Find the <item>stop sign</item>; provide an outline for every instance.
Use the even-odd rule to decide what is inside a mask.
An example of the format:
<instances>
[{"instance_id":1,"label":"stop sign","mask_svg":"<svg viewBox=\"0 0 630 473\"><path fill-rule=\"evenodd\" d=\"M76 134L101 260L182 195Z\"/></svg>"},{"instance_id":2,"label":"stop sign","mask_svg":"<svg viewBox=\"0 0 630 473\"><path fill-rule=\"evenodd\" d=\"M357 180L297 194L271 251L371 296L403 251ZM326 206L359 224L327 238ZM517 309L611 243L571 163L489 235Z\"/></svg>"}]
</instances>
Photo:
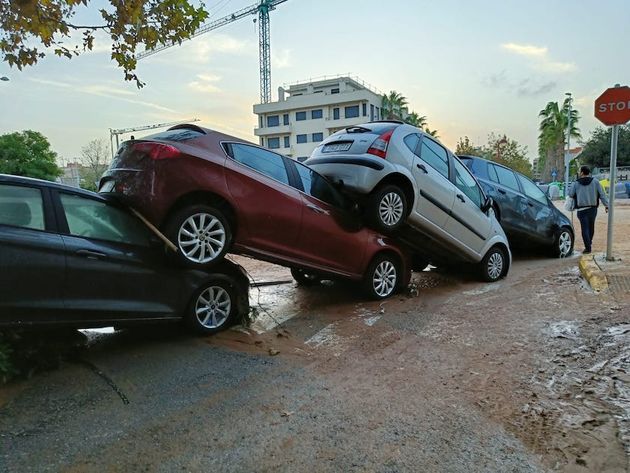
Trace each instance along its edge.
<instances>
[{"instance_id":1,"label":"stop sign","mask_svg":"<svg viewBox=\"0 0 630 473\"><path fill-rule=\"evenodd\" d=\"M630 87L625 86L623 87L616 87L607 89L601 96L596 99L595 104L595 117L608 126L624 124L630 120Z\"/></svg>"}]
</instances>

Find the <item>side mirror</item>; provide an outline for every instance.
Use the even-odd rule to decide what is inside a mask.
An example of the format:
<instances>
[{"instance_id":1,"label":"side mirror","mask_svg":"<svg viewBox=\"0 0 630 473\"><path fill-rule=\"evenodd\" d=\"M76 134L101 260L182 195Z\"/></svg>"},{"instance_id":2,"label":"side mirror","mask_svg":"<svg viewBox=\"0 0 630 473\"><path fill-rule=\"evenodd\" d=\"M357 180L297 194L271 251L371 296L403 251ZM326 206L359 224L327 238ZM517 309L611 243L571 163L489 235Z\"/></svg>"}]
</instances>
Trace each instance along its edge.
<instances>
[{"instance_id":1,"label":"side mirror","mask_svg":"<svg viewBox=\"0 0 630 473\"><path fill-rule=\"evenodd\" d=\"M489 209L493 207L494 203L493 199L489 197L486 197L486 199L482 206L481 207L482 212L486 213Z\"/></svg>"}]
</instances>

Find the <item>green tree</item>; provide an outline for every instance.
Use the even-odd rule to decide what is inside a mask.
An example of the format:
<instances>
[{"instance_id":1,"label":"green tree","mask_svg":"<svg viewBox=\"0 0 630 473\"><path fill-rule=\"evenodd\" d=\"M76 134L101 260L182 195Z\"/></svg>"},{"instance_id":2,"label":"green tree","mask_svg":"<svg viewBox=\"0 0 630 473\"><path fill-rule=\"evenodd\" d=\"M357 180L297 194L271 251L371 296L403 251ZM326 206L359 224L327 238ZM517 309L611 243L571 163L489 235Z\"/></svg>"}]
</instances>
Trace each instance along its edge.
<instances>
[{"instance_id":1,"label":"green tree","mask_svg":"<svg viewBox=\"0 0 630 473\"><path fill-rule=\"evenodd\" d=\"M102 139L94 139L81 149L81 162L83 166L80 172L81 182L81 187L89 190L96 191L99 179L103 173L107 168L110 157L110 152L106 142Z\"/></svg>"},{"instance_id":2,"label":"green tree","mask_svg":"<svg viewBox=\"0 0 630 473\"><path fill-rule=\"evenodd\" d=\"M421 129L425 127L427 123L426 116L421 116L417 113L416 112L412 112L405 118L404 122L408 124L416 127Z\"/></svg>"},{"instance_id":3,"label":"green tree","mask_svg":"<svg viewBox=\"0 0 630 473\"><path fill-rule=\"evenodd\" d=\"M564 155L566 144L566 134L568 122L569 110L569 98L564 100L562 108L559 107L558 102L548 102L544 109L539 112L539 118L541 118L539 129L539 158L543 163L543 171L542 176L544 180L551 179L551 170L556 169L560 176L563 174L564 166ZM578 111L574 109L571 112L571 125L570 136L576 138L581 138L578 124L580 117Z\"/></svg>"},{"instance_id":4,"label":"green tree","mask_svg":"<svg viewBox=\"0 0 630 473\"><path fill-rule=\"evenodd\" d=\"M0 0L0 51L5 62L20 69L35 64L47 54L43 48L51 48L56 56L70 58L92 49L96 31L104 31L111 39L111 57L124 72L125 80L136 81L138 88L144 85L135 74L136 64L135 55L139 45L143 45L145 49L152 49L162 44L180 43L191 36L209 15L203 5L195 7L187 0L111 0L105 2L86 0ZM99 8L101 20L92 24L77 24L72 20L78 10L88 8ZM81 46L67 47L65 43L73 32L82 32Z\"/></svg>"},{"instance_id":5,"label":"green tree","mask_svg":"<svg viewBox=\"0 0 630 473\"><path fill-rule=\"evenodd\" d=\"M20 132L16 132L0 136L0 173L44 179L54 181L59 176L63 173L56 163L57 154L51 149L50 144L45 136L38 132L30 130Z\"/></svg>"},{"instance_id":6,"label":"green tree","mask_svg":"<svg viewBox=\"0 0 630 473\"><path fill-rule=\"evenodd\" d=\"M532 165L527 157L528 151L527 147L519 144L516 140L505 137L500 137L492 132L488 137L488 143L483 149L483 156L486 158L508 167L529 177L532 177Z\"/></svg>"},{"instance_id":7,"label":"green tree","mask_svg":"<svg viewBox=\"0 0 630 473\"><path fill-rule=\"evenodd\" d=\"M437 129L430 130L428 126L423 130L426 132L426 133L438 139L439 139L439 133Z\"/></svg>"},{"instance_id":8,"label":"green tree","mask_svg":"<svg viewBox=\"0 0 630 473\"><path fill-rule=\"evenodd\" d=\"M611 140L612 128L607 128L597 127L592 133L588 141L584 144L582 152L578 158L580 162L599 167L610 167L610 162ZM630 165L630 126L626 125L619 128L618 147L617 162L618 166L626 166Z\"/></svg>"},{"instance_id":9,"label":"green tree","mask_svg":"<svg viewBox=\"0 0 630 473\"><path fill-rule=\"evenodd\" d=\"M468 136L464 136L463 139L461 136L457 143L455 154L461 155L480 156L478 157L484 156L484 152L482 147L474 145L470 140Z\"/></svg>"},{"instance_id":10,"label":"green tree","mask_svg":"<svg viewBox=\"0 0 630 473\"><path fill-rule=\"evenodd\" d=\"M383 119L389 120L396 119L401 120L403 114L403 110L408 104L407 99L401 94L397 92L392 90L389 94L383 95L382 100L382 111Z\"/></svg>"}]
</instances>

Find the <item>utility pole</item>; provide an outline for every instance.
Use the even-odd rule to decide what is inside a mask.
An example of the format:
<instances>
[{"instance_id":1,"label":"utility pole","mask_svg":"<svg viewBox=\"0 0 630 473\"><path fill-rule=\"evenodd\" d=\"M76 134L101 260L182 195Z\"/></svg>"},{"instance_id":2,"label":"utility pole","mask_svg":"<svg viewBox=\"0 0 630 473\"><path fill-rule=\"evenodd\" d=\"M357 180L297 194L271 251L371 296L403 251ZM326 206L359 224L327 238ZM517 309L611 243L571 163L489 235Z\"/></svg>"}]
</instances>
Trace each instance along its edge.
<instances>
[{"instance_id":1,"label":"utility pole","mask_svg":"<svg viewBox=\"0 0 630 473\"><path fill-rule=\"evenodd\" d=\"M568 96L568 103L567 138L567 148L564 160L565 168L565 183L564 192L565 200L568 195L569 179L569 168L571 159L570 158L570 146L571 124L572 100L572 93L565 93L566 96Z\"/></svg>"}]
</instances>

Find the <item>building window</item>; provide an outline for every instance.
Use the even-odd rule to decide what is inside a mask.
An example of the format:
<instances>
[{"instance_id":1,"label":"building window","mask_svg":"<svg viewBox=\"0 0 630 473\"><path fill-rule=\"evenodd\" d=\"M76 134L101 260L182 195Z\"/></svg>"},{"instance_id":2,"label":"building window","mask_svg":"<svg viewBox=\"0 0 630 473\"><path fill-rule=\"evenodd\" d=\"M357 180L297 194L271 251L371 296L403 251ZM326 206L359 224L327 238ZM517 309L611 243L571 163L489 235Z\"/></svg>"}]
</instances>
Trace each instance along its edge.
<instances>
[{"instance_id":1,"label":"building window","mask_svg":"<svg viewBox=\"0 0 630 473\"><path fill-rule=\"evenodd\" d=\"M259 116L259 127L262 128L263 128L264 124L263 120L263 116L261 116L263 115Z\"/></svg>"},{"instance_id":2,"label":"building window","mask_svg":"<svg viewBox=\"0 0 630 473\"><path fill-rule=\"evenodd\" d=\"M289 125L289 114L283 114L283 125Z\"/></svg>"},{"instance_id":3,"label":"building window","mask_svg":"<svg viewBox=\"0 0 630 473\"><path fill-rule=\"evenodd\" d=\"M289 136L285 136L284 139L284 148L289 148L290 146L290 138Z\"/></svg>"},{"instance_id":4,"label":"building window","mask_svg":"<svg viewBox=\"0 0 630 473\"><path fill-rule=\"evenodd\" d=\"M307 135L305 134L299 134L296 136L296 140L298 144L307 143Z\"/></svg>"},{"instance_id":5,"label":"building window","mask_svg":"<svg viewBox=\"0 0 630 473\"><path fill-rule=\"evenodd\" d=\"M268 138L267 140L268 146L266 146L270 149L276 149L280 148L280 139L279 137L276 137L272 138Z\"/></svg>"},{"instance_id":6,"label":"building window","mask_svg":"<svg viewBox=\"0 0 630 473\"><path fill-rule=\"evenodd\" d=\"M368 104L364 103L362 105L362 114L363 116L367 116L367 105Z\"/></svg>"},{"instance_id":7,"label":"building window","mask_svg":"<svg viewBox=\"0 0 630 473\"><path fill-rule=\"evenodd\" d=\"M312 141L316 143L319 142L323 141L323 133L319 132L320 133L313 133L312 136Z\"/></svg>"},{"instance_id":8,"label":"building window","mask_svg":"<svg viewBox=\"0 0 630 473\"><path fill-rule=\"evenodd\" d=\"M275 127L279 126L279 116L277 115L267 116L267 126L270 127Z\"/></svg>"},{"instance_id":9,"label":"building window","mask_svg":"<svg viewBox=\"0 0 630 473\"><path fill-rule=\"evenodd\" d=\"M311 111L311 118L314 119L321 119L323 116L323 110L321 109L316 109Z\"/></svg>"},{"instance_id":10,"label":"building window","mask_svg":"<svg viewBox=\"0 0 630 473\"><path fill-rule=\"evenodd\" d=\"M345 107L345 118L354 118L359 117L359 107L360 106L357 105L353 106L349 106Z\"/></svg>"},{"instance_id":11,"label":"building window","mask_svg":"<svg viewBox=\"0 0 630 473\"><path fill-rule=\"evenodd\" d=\"M338 120L340 117L340 109L338 108L334 108L333 111L333 119Z\"/></svg>"},{"instance_id":12,"label":"building window","mask_svg":"<svg viewBox=\"0 0 630 473\"><path fill-rule=\"evenodd\" d=\"M331 89L331 94L338 94L340 92L339 88L335 88Z\"/></svg>"},{"instance_id":13,"label":"building window","mask_svg":"<svg viewBox=\"0 0 630 473\"><path fill-rule=\"evenodd\" d=\"M306 112L304 111L300 111L302 112L296 112L296 121L301 121L306 120Z\"/></svg>"},{"instance_id":14,"label":"building window","mask_svg":"<svg viewBox=\"0 0 630 473\"><path fill-rule=\"evenodd\" d=\"M374 119L374 117L375 109L373 104L370 104L370 120L373 121Z\"/></svg>"}]
</instances>

